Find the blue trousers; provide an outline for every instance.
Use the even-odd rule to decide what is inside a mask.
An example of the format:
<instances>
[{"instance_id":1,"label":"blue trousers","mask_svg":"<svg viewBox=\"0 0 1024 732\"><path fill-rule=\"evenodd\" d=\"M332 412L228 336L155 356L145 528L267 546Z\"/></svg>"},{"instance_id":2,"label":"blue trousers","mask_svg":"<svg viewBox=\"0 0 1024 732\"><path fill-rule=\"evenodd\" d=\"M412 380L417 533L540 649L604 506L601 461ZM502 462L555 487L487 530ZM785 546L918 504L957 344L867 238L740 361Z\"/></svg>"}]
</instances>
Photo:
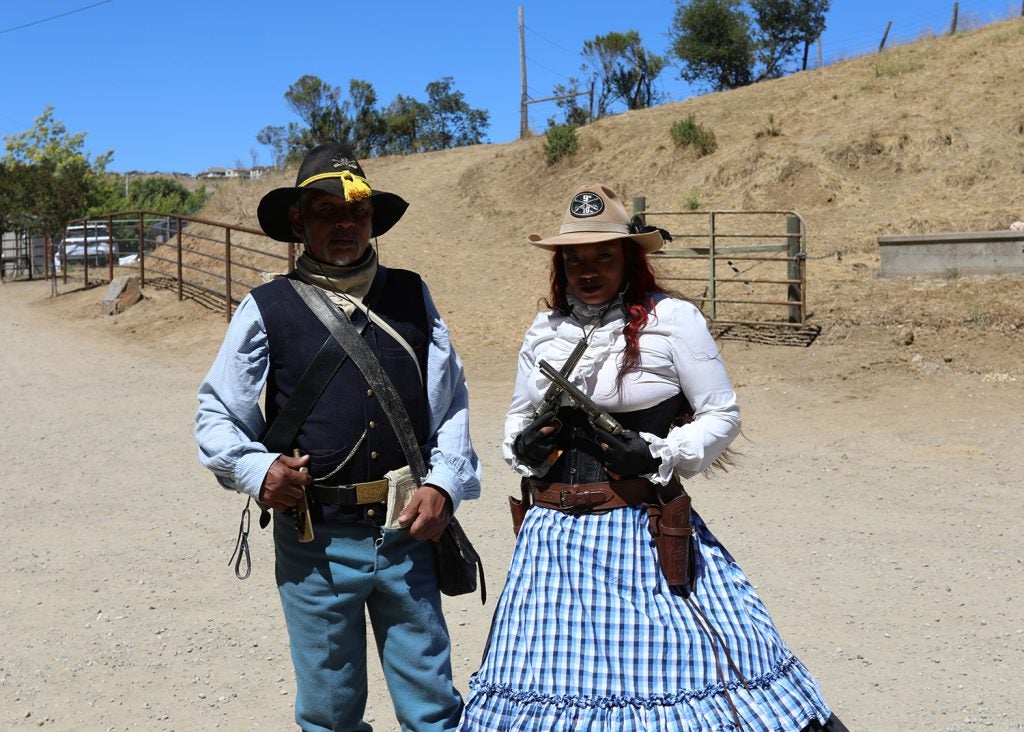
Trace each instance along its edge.
<instances>
[{"instance_id":1,"label":"blue trousers","mask_svg":"<svg viewBox=\"0 0 1024 732\"><path fill-rule=\"evenodd\" d=\"M449 732L456 729L464 704L452 681L449 636L442 612L432 543L415 541L403 530L383 530L366 522L316 524L314 542L299 544L290 515L275 515L276 578L286 622L297 685L294 717L303 731L372 732L372 727L363 720L367 698L366 637L365 617L369 615L383 671L402 732Z\"/></svg>"}]
</instances>

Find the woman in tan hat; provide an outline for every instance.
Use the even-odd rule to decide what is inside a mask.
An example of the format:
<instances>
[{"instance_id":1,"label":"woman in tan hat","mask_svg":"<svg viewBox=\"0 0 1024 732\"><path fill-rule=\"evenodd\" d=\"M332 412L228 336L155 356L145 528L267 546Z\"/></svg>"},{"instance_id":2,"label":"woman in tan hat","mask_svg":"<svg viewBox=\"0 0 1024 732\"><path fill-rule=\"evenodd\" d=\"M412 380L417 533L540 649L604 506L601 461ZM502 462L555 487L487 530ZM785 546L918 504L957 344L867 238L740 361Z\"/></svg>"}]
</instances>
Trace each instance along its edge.
<instances>
[{"instance_id":1,"label":"woman in tan hat","mask_svg":"<svg viewBox=\"0 0 1024 732\"><path fill-rule=\"evenodd\" d=\"M460 730L467 732L586 730L590 732L636 732L652 730L842 731L846 728L830 713L812 676L781 640L766 610L737 564L691 507L681 482L728 460L727 448L741 429L736 396L702 314L690 301L668 295L658 284L646 256L664 244L660 230L634 225L616 194L601 184L575 191L556 237L530 236L530 243L553 252L549 311L540 312L525 335L512 402L505 423L504 457L523 478L523 499L511 501L518 541L481 667L473 677Z\"/></svg>"}]
</instances>

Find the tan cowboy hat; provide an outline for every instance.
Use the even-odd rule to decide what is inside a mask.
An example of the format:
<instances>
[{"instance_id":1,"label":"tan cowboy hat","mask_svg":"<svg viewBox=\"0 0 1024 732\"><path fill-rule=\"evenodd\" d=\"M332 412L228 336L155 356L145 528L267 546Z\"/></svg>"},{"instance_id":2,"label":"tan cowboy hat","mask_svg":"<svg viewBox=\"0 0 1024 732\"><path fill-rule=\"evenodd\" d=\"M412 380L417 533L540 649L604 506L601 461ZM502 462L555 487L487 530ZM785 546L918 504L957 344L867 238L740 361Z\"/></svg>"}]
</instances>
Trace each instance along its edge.
<instances>
[{"instance_id":1,"label":"tan cowboy hat","mask_svg":"<svg viewBox=\"0 0 1024 732\"><path fill-rule=\"evenodd\" d=\"M354 158L350 147L346 144L333 142L319 145L309 152L300 165L295 186L275 189L267 193L259 204L257 213L260 226L267 235L279 241L298 242L301 238L293 230L288 211L304 191L311 189L323 190L347 201L369 198L372 205L372 237L380 236L390 229L403 215L409 203L393 193L372 189L358 161Z\"/></svg>"},{"instance_id":2,"label":"tan cowboy hat","mask_svg":"<svg viewBox=\"0 0 1024 732\"><path fill-rule=\"evenodd\" d=\"M648 253L661 249L664 243L663 233L654 227L641 226L633 222L617 195L605 185L597 184L582 187L575 192L563 217L558 235L546 239L536 234L529 235L528 240L536 246L553 251L562 246L597 243L621 239L629 239L637 243Z\"/></svg>"}]
</instances>

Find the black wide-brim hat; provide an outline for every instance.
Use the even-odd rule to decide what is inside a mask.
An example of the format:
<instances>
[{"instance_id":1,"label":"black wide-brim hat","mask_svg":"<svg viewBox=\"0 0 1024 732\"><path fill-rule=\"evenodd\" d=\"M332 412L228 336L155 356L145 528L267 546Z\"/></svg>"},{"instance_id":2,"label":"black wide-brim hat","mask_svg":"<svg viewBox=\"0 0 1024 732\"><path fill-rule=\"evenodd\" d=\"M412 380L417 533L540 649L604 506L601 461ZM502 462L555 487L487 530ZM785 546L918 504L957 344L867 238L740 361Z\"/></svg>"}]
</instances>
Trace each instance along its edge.
<instances>
[{"instance_id":1,"label":"black wide-brim hat","mask_svg":"<svg viewBox=\"0 0 1024 732\"><path fill-rule=\"evenodd\" d=\"M300 242L300 238L293 229L289 216L289 210L304 191L314 189L324 191L347 201L354 201L369 198L372 205L372 236L377 237L385 233L401 218L408 206L407 202L396 194L373 189L348 145L334 142L319 145L309 152L300 164L295 186L279 188L270 191L260 201L257 214L261 228L270 237L281 242Z\"/></svg>"}]
</instances>

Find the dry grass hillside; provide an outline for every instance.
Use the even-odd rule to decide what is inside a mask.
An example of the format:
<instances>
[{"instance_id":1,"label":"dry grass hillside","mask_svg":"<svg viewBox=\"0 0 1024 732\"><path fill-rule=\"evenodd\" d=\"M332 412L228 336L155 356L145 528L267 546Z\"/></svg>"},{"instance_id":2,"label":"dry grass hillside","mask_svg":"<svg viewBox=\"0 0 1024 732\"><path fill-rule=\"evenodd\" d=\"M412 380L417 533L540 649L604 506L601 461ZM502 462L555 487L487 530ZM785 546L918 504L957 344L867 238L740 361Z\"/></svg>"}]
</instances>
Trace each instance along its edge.
<instances>
[{"instance_id":1,"label":"dry grass hillside","mask_svg":"<svg viewBox=\"0 0 1024 732\"><path fill-rule=\"evenodd\" d=\"M1019 298L1021 277L953 277L936 280L880 280L876 237L880 234L1000 230L1024 215L1021 181L1024 161L1024 20L1012 20L951 37L934 38L758 85L604 119L580 130L581 151L549 167L543 160L544 137L410 156L366 160L364 166L374 186L400 193L412 203L402 223L379 241L384 263L416 269L426 277L462 351L472 351L477 363L508 363L545 287L547 256L524 242L528 233L554 233L570 192L579 184L604 181L628 202L634 195L646 196L650 210L683 210L697 200L701 209L794 209L804 217L808 230L809 311L824 340L858 338L877 341L881 359L900 360L899 345L914 338L916 350L972 367L1019 369L1024 316ZM256 183L224 183L201 216L255 227L255 209L261 194L273 186L293 184L295 172L290 170ZM702 158L673 144L669 127L690 114L717 135L718 151Z\"/></svg>"}]
</instances>

